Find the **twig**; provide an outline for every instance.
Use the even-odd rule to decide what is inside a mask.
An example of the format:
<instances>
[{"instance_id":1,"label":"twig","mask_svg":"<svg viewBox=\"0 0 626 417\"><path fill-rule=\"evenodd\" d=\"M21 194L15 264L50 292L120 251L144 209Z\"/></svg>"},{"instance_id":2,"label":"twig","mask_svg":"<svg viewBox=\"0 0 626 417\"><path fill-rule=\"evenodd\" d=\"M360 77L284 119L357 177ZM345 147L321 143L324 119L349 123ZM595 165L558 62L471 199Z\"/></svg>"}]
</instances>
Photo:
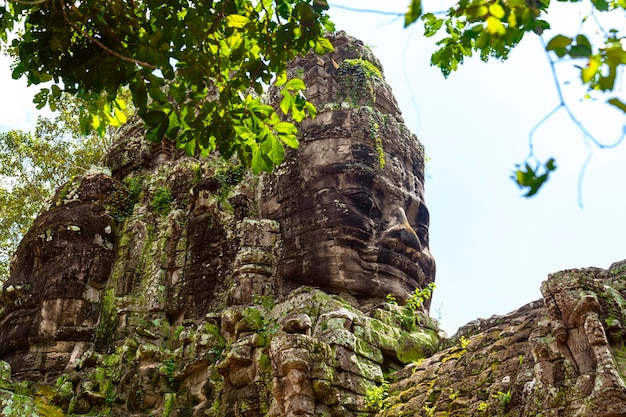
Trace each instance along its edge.
<instances>
[{"instance_id":1,"label":"twig","mask_svg":"<svg viewBox=\"0 0 626 417\"><path fill-rule=\"evenodd\" d=\"M101 42L97 39L92 36L88 35L85 31L77 26L74 22L70 21L67 15L64 0L61 0L61 7L63 16L66 23L71 27L77 31L90 40L102 49L108 53L124 61L130 62L145 68L154 69L158 69L158 67L154 65L147 62L128 57L117 52L108 47Z\"/></svg>"},{"instance_id":2,"label":"twig","mask_svg":"<svg viewBox=\"0 0 626 417\"><path fill-rule=\"evenodd\" d=\"M31 1L25 0L9 0L9 2L25 5L37 5L49 2L49 0L29 0Z\"/></svg>"},{"instance_id":3,"label":"twig","mask_svg":"<svg viewBox=\"0 0 626 417\"><path fill-rule=\"evenodd\" d=\"M345 6L333 3L329 3L329 6L334 8L353 12L374 14L390 16L397 17L401 17L405 16L405 12L394 12L381 10L356 8L355 7ZM436 11L434 12L428 12L436 15L447 14L447 11Z\"/></svg>"},{"instance_id":4,"label":"twig","mask_svg":"<svg viewBox=\"0 0 626 417\"><path fill-rule=\"evenodd\" d=\"M553 109L536 124L529 133L529 154L527 158L537 160L534 153L533 137L538 128L560 110L563 109L574 124L583 133L583 140L589 150L582 167L578 182L578 204L581 209L583 208L582 193L582 186L584 175L593 155L593 151L589 142L600 149L611 149L616 147L622 143L626 136L626 129L623 129L621 136L615 142L607 144L602 142L594 136L576 116L571 109L565 100L558 75L556 71L556 63L546 48L546 43L544 37L539 37L546 54L554 82L559 102L557 106Z\"/></svg>"}]
</instances>

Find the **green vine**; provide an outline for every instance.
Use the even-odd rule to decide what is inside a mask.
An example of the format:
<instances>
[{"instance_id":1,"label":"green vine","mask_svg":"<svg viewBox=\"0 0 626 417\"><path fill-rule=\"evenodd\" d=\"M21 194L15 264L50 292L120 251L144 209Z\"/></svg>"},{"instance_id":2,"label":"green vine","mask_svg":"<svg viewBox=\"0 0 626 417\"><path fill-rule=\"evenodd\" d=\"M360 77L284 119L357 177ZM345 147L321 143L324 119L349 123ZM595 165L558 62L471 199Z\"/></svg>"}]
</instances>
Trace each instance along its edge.
<instances>
[{"instance_id":1,"label":"green vine","mask_svg":"<svg viewBox=\"0 0 626 417\"><path fill-rule=\"evenodd\" d=\"M347 98L354 104L359 104L370 105L376 102L376 94L373 83L373 79L382 79L382 73L375 65L368 61L360 58L358 59L346 59L339 65L339 72L341 79L340 93Z\"/></svg>"},{"instance_id":2,"label":"green vine","mask_svg":"<svg viewBox=\"0 0 626 417\"><path fill-rule=\"evenodd\" d=\"M370 122L370 135L374 142L374 148L377 154L378 158L379 168L383 169L385 165L385 156L384 152L382 139L379 132L379 125L372 119Z\"/></svg>"}]
</instances>

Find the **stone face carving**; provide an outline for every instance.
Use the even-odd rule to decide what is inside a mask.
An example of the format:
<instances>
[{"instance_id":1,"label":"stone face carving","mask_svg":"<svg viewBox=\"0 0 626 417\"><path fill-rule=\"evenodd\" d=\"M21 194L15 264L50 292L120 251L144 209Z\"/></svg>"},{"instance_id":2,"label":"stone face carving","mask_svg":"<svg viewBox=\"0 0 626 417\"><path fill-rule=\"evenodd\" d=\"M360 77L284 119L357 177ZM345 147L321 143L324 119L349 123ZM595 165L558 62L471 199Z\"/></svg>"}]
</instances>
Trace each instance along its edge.
<instances>
[{"instance_id":1,"label":"stone face carving","mask_svg":"<svg viewBox=\"0 0 626 417\"><path fill-rule=\"evenodd\" d=\"M277 264L279 285L285 294L301 285L311 285L365 304L382 301L388 293L404 301L415 288L422 288L434 281L435 267L428 240L429 213L424 201L424 148L402 123L388 86L376 73L380 64L375 60L368 61L369 51L359 42L349 42L344 34L334 38L335 52L321 57L311 55L296 61L292 70L302 70L309 86L307 93L321 110L316 119L303 121L301 143L297 152L289 152L283 165L269 178L260 201L261 215L280 221L283 249ZM366 93L354 97L341 86L348 82L355 83L358 78ZM369 106L355 106L355 101L360 104L369 100Z\"/></svg>"},{"instance_id":2,"label":"stone face carving","mask_svg":"<svg viewBox=\"0 0 626 417\"><path fill-rule=\"evenodd\" d=\"M116 240L116 223L107 209L115 198L123 198L124 193L121 186L106 175L98 174L80 178L69 183L57 192L50 209L39 217L22 241L15 254L10 279L4 284L0 304L0 356L11 363L17 376L37 380L54 378L64 371L68 362L78 357L89 348L99 316L102 290L107 282L114 257L114 248Z\"/></svg>"},{"instance_id":3,"label":"stone face carving","mask_svg":"<svg viewBox=\"0 0 626 417\"><path fill-rule=\"evenodd\" d=\"M559 364L562 369L561 378L551 381L555 386L576 386L576 396L586 397L589 402L595 397L599 397L606 402L606 392L615 391L626 395L626 386L618 371L612 349L623 347L622 337L612 337L614 348L611 345L603 322L621 322L626 312L622 310L623 300L620 295L610 292L599 279L606 271L590 269L579 271L565 271L551 275L541 287L552 327L553 345L552 350L558 353L552 357L551 364ZM545 382L543 366L537 368L539 379ZM619 408L626 410L626 405Z\"/></svg>"}]
</instances>

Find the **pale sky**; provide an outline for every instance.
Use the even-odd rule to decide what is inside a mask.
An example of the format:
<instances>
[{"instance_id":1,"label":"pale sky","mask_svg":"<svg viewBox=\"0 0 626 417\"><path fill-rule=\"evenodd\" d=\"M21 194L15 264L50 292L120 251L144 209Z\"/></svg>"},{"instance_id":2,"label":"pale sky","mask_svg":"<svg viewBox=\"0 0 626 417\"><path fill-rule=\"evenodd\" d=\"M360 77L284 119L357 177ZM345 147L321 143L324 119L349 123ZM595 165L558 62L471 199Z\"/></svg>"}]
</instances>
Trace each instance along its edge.
<instances>
[{"instance_id":1,"label":"pale sky","mask_svg":"<svg viewBox=\"0 0 626 417\"><path fill-rule=\"evenodd\" d=\"M429 66L429 57L435 47L432 40L426 40L419 25L403 30L401 18L344 11L331 7L331 14L338 27L369 44L383 64L386 78L396 95L407 125L422 140L431 159L427 167L426 199L431 215L431 249L437 261L436 289L431 312L450 335L460 326L476 318L506 313L540 297L539 287L549 273L565 269L592 266L608 268L611 263L626 258L626 194L622 191L626 180L626 144L611 150L602 150L588 144L581 133L561 110L538 129L535 136L535 154L542 160L555 156L559 168L538 196L527 200L509 178L515 164L522 162L528 153L528 135L535 125L559 103L546 57L536 36L529 35L512 53L508 61L483 63L477 58L470 59L446 81L437 68ZM626 120L623 114L597 101L582 100L584 94L569 63L559 64L567 99L596 136L608 143L619 137ZM33 128L36 116L31 98L38 90L25 91L25 80L12 81L6 58L1 58L0 73L3 97L0 101L0 130ZM333 0L329 3L361 8L381 9L383 2L371 0ZM409 0L389 0L384 3L384 10L404 12ZM567 22L581 22L576 13L569 20L561 10L556 10L561 30L568 30ZM426 11L444 10L443 1L425 2ZM583 165L589 159L579 194L578 186ZM546 31L547 40L559 31ZM578 206L580 196L585 208ZM570 2L559 7L572 7Z\"/></svg>"}]
</instances>

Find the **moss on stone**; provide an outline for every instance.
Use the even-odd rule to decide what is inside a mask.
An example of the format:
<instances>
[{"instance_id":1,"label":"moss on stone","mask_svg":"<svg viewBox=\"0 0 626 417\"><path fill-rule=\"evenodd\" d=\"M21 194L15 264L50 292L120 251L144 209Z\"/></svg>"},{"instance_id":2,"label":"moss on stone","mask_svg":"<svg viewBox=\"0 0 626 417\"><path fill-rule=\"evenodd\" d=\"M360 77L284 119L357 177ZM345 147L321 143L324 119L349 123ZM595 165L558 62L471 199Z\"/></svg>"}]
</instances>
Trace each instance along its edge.
<instances>
[{"instance_id":1,"label":"moss on stone","mask_svg":"<svg viewBox=\"0 0 626 417\"><path fill-rule=\"evenodd\" d=\"M106 290L102 298L100 319L95 331L96 343L97 345L104 344L110 339L118 324L117 298L115 295L115 290L112 288Z\"/></svg>"}]
</instances>

